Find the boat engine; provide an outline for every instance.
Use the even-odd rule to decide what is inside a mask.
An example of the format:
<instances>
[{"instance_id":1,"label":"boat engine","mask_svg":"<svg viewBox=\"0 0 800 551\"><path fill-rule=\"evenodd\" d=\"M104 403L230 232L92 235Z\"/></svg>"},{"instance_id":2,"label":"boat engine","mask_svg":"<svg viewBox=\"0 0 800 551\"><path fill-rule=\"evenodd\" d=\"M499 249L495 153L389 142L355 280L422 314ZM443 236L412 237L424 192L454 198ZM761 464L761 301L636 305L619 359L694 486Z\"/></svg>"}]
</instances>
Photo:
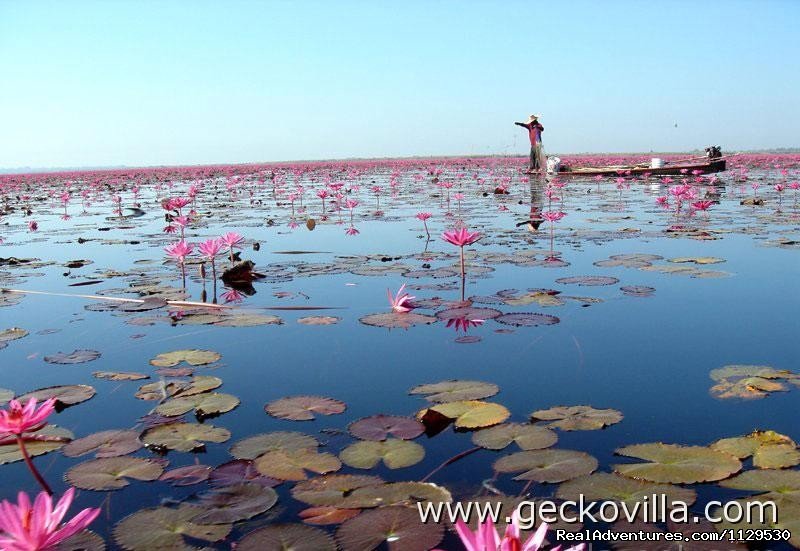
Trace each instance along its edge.
<instances>
[{"instance_id":1,"label":"boat engine","mask_svg":"<svg viewBox=\"0 0 800 551\"><path fill-rule=\"evenodd\" d=\"M708 146L705 150L707 158L711 159L722 158L722 153L720 146Z\"/></svg>"}]
</instances>

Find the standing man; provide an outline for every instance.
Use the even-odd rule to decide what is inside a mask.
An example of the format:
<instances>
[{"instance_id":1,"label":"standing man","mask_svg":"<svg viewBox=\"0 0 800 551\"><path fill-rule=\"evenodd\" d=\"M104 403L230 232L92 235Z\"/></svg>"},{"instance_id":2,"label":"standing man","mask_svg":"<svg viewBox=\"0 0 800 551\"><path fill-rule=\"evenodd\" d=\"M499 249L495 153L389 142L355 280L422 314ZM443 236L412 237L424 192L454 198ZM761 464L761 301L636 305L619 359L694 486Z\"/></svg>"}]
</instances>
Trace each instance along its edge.
<instances>
[{"instance_id":1,"label":"standing man","mask_svg":"<svg viewBox=\"0 0 800 551\"><path fill-rule=\"evenodd\" d=\"M514 123L527 129L529 133L530 143L531 145L529 171L541 170L542 145L541 134L545 128L538 122L538 115L530 115L525 123L517 122Z\"/></svg>"}]
</instances>

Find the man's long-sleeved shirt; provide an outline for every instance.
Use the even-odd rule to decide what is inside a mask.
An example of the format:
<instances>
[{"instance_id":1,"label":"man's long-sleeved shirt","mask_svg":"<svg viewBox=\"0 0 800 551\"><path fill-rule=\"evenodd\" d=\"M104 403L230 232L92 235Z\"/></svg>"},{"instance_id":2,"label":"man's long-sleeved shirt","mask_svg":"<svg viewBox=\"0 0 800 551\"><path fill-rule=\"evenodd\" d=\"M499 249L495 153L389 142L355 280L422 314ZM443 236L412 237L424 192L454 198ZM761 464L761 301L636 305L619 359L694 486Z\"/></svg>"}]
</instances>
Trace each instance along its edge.
<instances>
[{"instance_id":1,"label":"man's long-sleeved shirt","mask_svg":"<svg viewBox=\"0 0 800 551\"><path fill-rule=\"evenodd\" d=\"M529 135L531 146L535 146L541 143L541 132L543 132L544 128L537 120L533 122L528 124L516 122L515 124L521 126L525 128L529 131Z\"/></svg>"}]
</instances>

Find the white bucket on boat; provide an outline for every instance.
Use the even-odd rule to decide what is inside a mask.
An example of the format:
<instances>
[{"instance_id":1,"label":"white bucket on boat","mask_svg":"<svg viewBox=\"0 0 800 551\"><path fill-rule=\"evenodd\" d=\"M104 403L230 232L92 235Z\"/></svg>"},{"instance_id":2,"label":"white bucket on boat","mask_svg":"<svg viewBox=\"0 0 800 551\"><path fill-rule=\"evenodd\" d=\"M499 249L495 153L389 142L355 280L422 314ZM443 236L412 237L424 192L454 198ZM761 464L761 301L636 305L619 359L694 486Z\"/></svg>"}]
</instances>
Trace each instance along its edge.
<instances>
[{"instance_id":1,"label":"white bucket on boat","mask_svg":"<svg viewBox=\"0 0 800 551\"><path fill-rule=\"evenodd\" d=\"M651 158L650 168L663 168L664 164L664 160L660 158Z\"/></svg>"},{"instance_id":2,"label":"white bucket on boat","mask_svg":"<svg viewBox=\"0 0 800 551\"><path fill-rule=\"evenodd\" d=\"M559 157L547 157L546 167L547 173L552 174L556 173L559 171L561 160Z\"/></svg>"}]
</instances>

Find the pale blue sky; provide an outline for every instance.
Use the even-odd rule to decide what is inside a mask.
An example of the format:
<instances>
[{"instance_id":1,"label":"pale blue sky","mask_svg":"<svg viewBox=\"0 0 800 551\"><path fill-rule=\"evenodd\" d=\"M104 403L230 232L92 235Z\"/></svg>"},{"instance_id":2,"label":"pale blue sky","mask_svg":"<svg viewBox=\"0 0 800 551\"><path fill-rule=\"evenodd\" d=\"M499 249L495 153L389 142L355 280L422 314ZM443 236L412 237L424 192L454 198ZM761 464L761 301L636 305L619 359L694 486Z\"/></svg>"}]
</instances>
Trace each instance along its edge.
<instances>
[{"instance_id":1,"label":"pale blue sky","mask_svg":"<svg viewBox=\"0 0 800 551\"><path fill-rule=\"evenodd\" d=\"M526 153L526 134L512 123L534 112L542 116L545 149L557 152L683 150L719 143L727 150L799 145L800 111L800 1L592 1L588 2L368 1L273 2L201 1L0 1L0 167L183 164L384 156Z\"/></svg>"}]
</instances>

